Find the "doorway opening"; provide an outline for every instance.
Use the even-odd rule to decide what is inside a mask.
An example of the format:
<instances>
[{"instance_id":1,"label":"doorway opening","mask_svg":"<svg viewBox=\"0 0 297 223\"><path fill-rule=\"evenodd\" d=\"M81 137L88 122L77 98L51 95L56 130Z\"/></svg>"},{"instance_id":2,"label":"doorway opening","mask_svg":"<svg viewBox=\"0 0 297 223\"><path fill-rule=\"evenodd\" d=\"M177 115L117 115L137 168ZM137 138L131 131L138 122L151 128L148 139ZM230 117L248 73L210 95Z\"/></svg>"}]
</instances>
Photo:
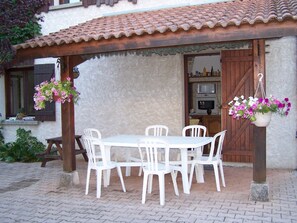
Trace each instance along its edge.
<instances>
[{"instance_id":1,"label":"doorway opening","mask_svg":"<svg viewBox=\"0 0 297 223\"><path fill-rule=\"evenodd\" d=\"M208 135L212 136L220 131L221 131L221 70L220 53L214 53L212 54L205 54L185 55L185 77L186 101L187 101L186 105L185 124L188 125L197 125L197 124L206 126L208 130Z\"/></svg>"}]
</instances>

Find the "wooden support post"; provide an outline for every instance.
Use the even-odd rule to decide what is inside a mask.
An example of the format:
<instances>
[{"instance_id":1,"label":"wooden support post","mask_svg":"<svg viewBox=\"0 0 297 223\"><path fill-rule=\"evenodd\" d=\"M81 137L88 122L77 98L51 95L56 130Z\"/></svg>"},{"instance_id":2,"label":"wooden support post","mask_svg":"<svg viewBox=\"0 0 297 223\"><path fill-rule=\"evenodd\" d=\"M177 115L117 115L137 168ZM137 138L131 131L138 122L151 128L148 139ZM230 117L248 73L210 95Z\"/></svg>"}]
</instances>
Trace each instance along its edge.
<instances>
[{"instance_id":1,"label":"wooden support post","mask_svg":"<svg viewBox=\"0 0 297 223\"><path fill-rule=\"evenodd\" d=\"M263 140L263 138L266 139L266 128L264 127L255 127L254 130L254 153L253 172L253 181L256 183L265 183L266 181L266 140Z\"/></svg>"},{"instance_id":2,"label":"wooden support post","mask_svg":"<svg viewBox=\"0 0 297 223\"><path fill-rule=\"evenodd\" d=\"M76 170L75 146L75 134L74 111L74 104L72 100L71 102L67 102L63 103L61 107L62 113L62 129L63 163L63 170L66 172L71 172ZM61 80L65 80L69 77L72 83L74 82L73 77L73 67L83 62L85 60L79 56L65 56L61 58L61 65L60 63L61 71Z\"/></svg>"},{"instance_id":3,"label":"wooden support post","mask_svg":"<svg viewBox=\"0 0 297 223\"><path fill-rule=\"evenodd\" d=\"M254 127L254 161L253 178L254 182L261 183L266 181L266 128L260 127ZM265 41L263 40L253 40L253 47L254 69L254 91L256 90L255 87L257 86L259 79L257 74L262 73L264 76L264 86L265 84ZM256 96L260 97L263 95L257 95Z\"/></svg>"},{"instance_id":4,"label":"wooden support post","mask_svg":"<svg viewBox=\"0 0 297 223\"><path fill-rule=\"evenodd\" d=\"M74 112L74 105L73 101L69 102L66 102L62 104L62 132L63 154L63 170L66 172L71 172L75 170L76 170L75 148L75 135ZM72 61L70 56L66 56L61 58L61 80L65 80L69 77L73 83L73 71L72 73L73 65L73 61Z\"/></svg>"},{"instance_id":5,"label":"wooden support post","mask_svg":"<svg viewBox=\"0 0 297 223\"><path fill-rule=\"evenodd\" d=\"M260 201L268 201L268 185L266 182L266 127L257 127L255 126L253 130L254 139L253 142L254 147L253 168L253 181L251 185L251 200ZM258 74L261 73L264 75L264 85L265 83L265 40L253 40L253 48L254 70L254 87L256 87L258 82Z\"/></svg>"}]
</instances>

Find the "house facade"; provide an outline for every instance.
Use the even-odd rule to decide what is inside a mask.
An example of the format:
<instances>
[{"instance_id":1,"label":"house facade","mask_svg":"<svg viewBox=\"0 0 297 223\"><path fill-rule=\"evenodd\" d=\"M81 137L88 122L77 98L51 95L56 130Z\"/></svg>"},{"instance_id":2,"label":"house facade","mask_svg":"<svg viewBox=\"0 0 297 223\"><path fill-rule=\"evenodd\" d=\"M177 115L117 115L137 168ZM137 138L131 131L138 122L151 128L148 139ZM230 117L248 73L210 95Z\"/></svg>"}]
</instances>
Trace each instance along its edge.
<instances>
[{"instance_id":1,"label":"house facade","mask_svg":"<svg viewBox=\"0 0 297 223\"><path fill-rule=\"evenodd\" d=\"M251 41L225 41L216 43L196 44L190 48L186 46L148 49L137 51L113 52L98 54L87 55L85 61L77 66L80 73L79 77L74 80L74 84L81 94L80 100L75 106L75 134L82 134L84 128L92 127L100 130L103 137L119 134L143 134L146 126L153 124L163 124L168 126L170 130L169 135L181 135L181 130L189 121L190 100L186 93L190 85L187 81L188 71L185 67L185 56L190 55L197 56L222 55L223 51L250 50ZM292 103L292 108L289 115L285 118L274 115L270 124L266 129L267 168L286 168L295 169L297 165L297 142L296 138L297 122L296 104L297 98L296 86L297 82L297 39L295 35L265 39L265 74L266 94L282 98L288 97ZM164 1L150 0L127 1L121 0L112 6L108 4L91 4L84 8L84 2L75 1L59 5L55 0L47 13L43 13L42 34L46 35L100 17L110 16L176 7L183 7L201 4L201 0L175 1ZM0 78L0 112L2 116L3 133L6 142L14 141L17 128L31 129L33 135L45 143L45 139L61 135L61 105L56 103L54 110L54 119L41 121L14 120L15 111L6 107L14 107L12 94L7 93L9 86L6 75ZM62 65L57 57L36 59L32 71L40 69L39 75L43 72L42 66L47 64L47 71L50 75L60 79ZM218 113L219 117L225 115L227 108L223 106L224 111ZM204 5L223 1L204 1ZM15 75L19 70L15 69L9 72ZM222 85L220 89L223 93L227 89ZM227 101L221 101L222 105L226 105ZM290 6L296 9L296 4ZM220 72L224 75L220 67ZM27 68L31 66L22 66Z\"/></svg>"}]
</instances>

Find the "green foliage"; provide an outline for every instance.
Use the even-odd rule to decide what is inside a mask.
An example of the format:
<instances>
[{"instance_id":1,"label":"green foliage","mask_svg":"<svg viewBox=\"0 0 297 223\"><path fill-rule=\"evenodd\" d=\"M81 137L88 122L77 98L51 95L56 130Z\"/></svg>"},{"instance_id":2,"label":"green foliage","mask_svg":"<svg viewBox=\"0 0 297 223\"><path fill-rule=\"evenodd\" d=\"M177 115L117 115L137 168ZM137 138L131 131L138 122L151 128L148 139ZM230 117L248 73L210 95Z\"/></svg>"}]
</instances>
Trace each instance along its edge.
<instances>
[{"instance_id":1,"label":"green foliage","mask_svg":"<svg viewBox=\"0 0 297 223\"><path fill-rule=\"evenodd\" d=\"M5 68L9 67L9 64L15 55L15 51L12 45L22 43L29 39L41 34L41 25L37 22L42 21L42 17L38 15L40 9L47 4L48 4L48 0L25 0L27 1L19 0L0 0L0 73Z\"/></svg>"},{"instance_id":2,"label":"green foliage","mask_svg":"<svg viewBox=\"0 0 297 223\"><path fill-rule=\"evenodd\" d=\"M29 130L27 131L21 128L20 127L17 131L17 138L15 142L8 143L0 145L0 161L11 162L35 162L40 160L36 157L36 154L43 152L45 149L45 145L39 141L36 137L32 136L31 135L31 131Z\"/></svg>"},{"instance_id":3,"label":"green foliage","mask_svg":"<svg viewBox=\"0 0 297 223\"><path fill-rule=\"evenodd\" d=\"M0 125L0 146L4 144L4 137L2 133L2 129L3 129Z\"/></svg>"},{"instance_id":4,"label":"green foliage","mask_svg":"<svg viewBox=\"0 0 297 223\"><path fill-rule=\"evenodd\" d=\"M35 36L40 34L41 27L38 23L33 21L30 21L23 26L25 27L13 26L11 30L9 36L10 41L12 45L19 44L17 43L22 43L29 39L34 37Z\"/></svg>"}]
</instances>

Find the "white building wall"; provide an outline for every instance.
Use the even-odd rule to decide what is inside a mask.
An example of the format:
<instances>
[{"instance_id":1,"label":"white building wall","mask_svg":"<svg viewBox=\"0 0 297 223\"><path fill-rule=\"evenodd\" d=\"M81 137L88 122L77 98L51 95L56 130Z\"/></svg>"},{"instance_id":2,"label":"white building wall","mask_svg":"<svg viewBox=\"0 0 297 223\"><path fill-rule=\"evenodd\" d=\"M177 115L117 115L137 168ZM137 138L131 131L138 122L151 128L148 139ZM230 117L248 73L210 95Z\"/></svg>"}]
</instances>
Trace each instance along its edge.
<instances>
[{"instance_id":1,"label":"white building wall","mask_svg":"<svg viewBox=\"0 0 297 223\"><path fill-rule=\"evenodd\" d=\"M270 124L267 128L267 167L274 168L290 168L295 169L297 166L297 147L296 130L297 116L296 112L297 104L297 64L297 57L296 53L297 49L297 41L296 37L287 37L276 40L270 40L265 43L269 46L265 50L269 52L266 56L266 71L267 77L266 84L267 82L266 91L267 95L273 95L279 99L282 99L288 97L292 103L292 109L287 117L281 117L274 114Z\"/></svg>"}]
</instances>

